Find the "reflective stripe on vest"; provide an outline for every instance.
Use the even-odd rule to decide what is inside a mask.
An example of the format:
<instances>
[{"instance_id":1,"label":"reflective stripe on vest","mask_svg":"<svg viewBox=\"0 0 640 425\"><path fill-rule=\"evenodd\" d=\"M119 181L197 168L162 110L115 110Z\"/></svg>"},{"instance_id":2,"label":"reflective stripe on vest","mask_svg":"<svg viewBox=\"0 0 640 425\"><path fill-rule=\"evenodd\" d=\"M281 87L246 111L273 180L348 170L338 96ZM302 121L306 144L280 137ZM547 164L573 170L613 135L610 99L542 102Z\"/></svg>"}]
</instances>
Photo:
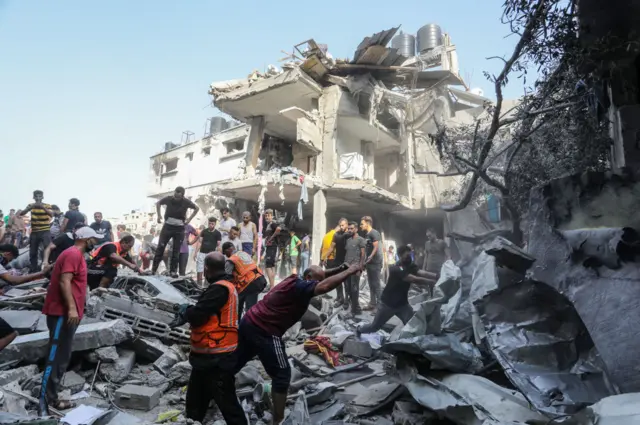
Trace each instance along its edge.
<instances>
[{"instance_id":1,"label":"reflective stripe on vest","mask_svg":"<svg viewBox=\"0 0 640 425\"><path fill-rule=\"evenodd\" d=\"M109 242L104 244L103 244L93 250L90 254L90 258L95 264L100 265L104 265L108 257L99 258L96 262L96 258L99 254L102 248L109 245L115 245L117 254L121 256L126 255L127 252L123 252L121 247L120 242ZM118 264L112 264L116 267L118 267Z\"/></svg>"},{"instance_id":2,"label":"reflective stripe on vest","mask_svg":"<svg viewBox=\"0 0 640 425\"><path fill-rule=\"evenodd\" d=\"M222 280L215 283L217 285L224 285L229 291L229 296L225 304L220 311L218 315L212 315L204 325L192 328L190 337L191 345L191 351L195 353L206 353L211 354L231 352L237 348L238 340L238 296L235 286L230 282Z\"/></svg>"},{"instance_id":3,"label":"reflective stripe on vest","mask_svg":"<svg viewBox=\"0 0 640 425\"><path fill-rule=\"evenodd\" d=\"M251 283L257 278L263 275L260 269L253 261L250 255L245 252L237 252L228 259L234 263L233 281L239 294L242 293L250 283Z\"/></svg>"}]
</instances>

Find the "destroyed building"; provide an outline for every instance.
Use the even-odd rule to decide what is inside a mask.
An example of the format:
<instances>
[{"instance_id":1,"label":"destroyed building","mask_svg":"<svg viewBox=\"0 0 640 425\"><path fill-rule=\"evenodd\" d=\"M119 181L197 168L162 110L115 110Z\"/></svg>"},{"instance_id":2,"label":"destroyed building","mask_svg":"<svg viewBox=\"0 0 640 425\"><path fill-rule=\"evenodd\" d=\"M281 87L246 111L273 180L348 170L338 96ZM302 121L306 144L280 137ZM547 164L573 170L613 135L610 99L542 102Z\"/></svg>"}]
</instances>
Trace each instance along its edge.
<instances>
[{"instance_id":1,"label":"destroyed building","mask_svg":"<svg viewBox=\"0 0 640 425\"><path fill-rule=\"evenodd\" d=\"M334 61L325 46L309 40L295 47L290 61L280 71L271 66L266 73L254 72L246 78L212 83L209 91L218 109L242 124L225 130L218 117L211 120L213 130L199 141L168 149L151 158L149 196L159 198L181 185L205 213L211 210L211 202L219 196L234 199L239 210L272 208L295 215L298 226L313 235L312 259L318 262L321 236L343 215L357 220L364 215L372 216L377 227L388 235L415 234L415 224L433 220L432 224L444 229L444 216L439 209L439 194L456 186L456 179L417 174L416 170L442 171L436 149L428 142L428 135L459 111L482 106L488 99L468 91L459 73L455 48L447 34L432 46L420 50L418 56L404 57L397 48L387 46L399 29L393 28L364 38L349 61Z\"/></svg>"}]
</instances>

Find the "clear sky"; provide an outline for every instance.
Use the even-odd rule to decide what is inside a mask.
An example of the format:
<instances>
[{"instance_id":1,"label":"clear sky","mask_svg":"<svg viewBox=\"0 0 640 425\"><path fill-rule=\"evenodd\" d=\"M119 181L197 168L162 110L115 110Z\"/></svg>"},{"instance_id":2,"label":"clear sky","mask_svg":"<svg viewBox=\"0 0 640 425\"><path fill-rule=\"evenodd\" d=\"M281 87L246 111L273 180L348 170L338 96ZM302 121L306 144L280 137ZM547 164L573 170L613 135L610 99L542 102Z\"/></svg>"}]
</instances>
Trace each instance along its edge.
<instances>
[{"instance_id":1,"label":"clear sky","mask_svg":"<svg viewBox=\"0 0 640 425\"><path fill-rule=\"evenodd\" d=\"M379 0L271 1L224 2L209 0L118 0L98 1L76 0L0 0L0 145L2 153L0 207L6 214L10 208L22 208L31 202L33 189L43 189L46 202L59 204L64 210L71 196L81 199L80 211L90 214L99 209L107 216L116 216L145 204L150 155L160 152L165 141L179 141L183 131L189 130L202 137L206 118L216 114L207 91L210 82L242 77L269 64L280 65L281 50L291 51L293 45L310 38L327 45L335 58L350 57L363 37L400 24L405 32L415 33L420 26L433 22L440 24L457 46L462 75L472 87L481 87L487 96L494 97L491 85L483 78L483 71L498 72L501 62L484 58L509 53L516 40L505 36L509 30L500 23L502 0L421 0L383 1ZM514 98L522 92L514 82L504 94Z\"/></svg>"}]
</instances>

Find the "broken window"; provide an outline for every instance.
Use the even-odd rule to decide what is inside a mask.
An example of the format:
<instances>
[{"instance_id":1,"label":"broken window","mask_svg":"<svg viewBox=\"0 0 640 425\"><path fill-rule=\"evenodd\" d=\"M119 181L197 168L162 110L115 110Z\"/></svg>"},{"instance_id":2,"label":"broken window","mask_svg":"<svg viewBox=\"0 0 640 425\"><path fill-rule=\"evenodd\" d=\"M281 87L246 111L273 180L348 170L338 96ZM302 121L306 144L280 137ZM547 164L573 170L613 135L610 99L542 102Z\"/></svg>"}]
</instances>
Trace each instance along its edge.
<instances>
[{"instance_id":1,"label":"broken window","mask_svg":"<svg viewBox=\"0 0 640 425\"><path fill-rule=\"evenodd\" d=\"M190 161L194 160L193 159L193 152L192 152L185 154L185 158L189 160Z\"/></svg>"},{"instance_id":2,"label":"broken window","mask_svg":"<svg viewBox=\"0 0 640 425\"><path fill-rule=\"evenodd\" d=\"M168 160L163 163L164 167L163 173L167 173L175 171L177 171L178 162L178 158L175 158Z\"/></svg>"},{"instance_id":3,"label":"broken window","mask_svg":"<svg viewBox=\"0 0 640 425\"><path fill-rule=\"evenodd\" d=\"M211 147L206 147L202 149L202 152L205 157L209 156L211 153Z\"/></svg>"},{"instance_id":4,"label":"broken window","mask_svg":"<svg viewBox=\"0 0 640 425\"><path fill-rule=\"evenodd\" d=\"M242 152L244 149L245 137L240 137L242 138L235 139L228 141L222 143L224 144L226 151L226 155L230 155L236 153Z\"/></svg>"}]
</instances>

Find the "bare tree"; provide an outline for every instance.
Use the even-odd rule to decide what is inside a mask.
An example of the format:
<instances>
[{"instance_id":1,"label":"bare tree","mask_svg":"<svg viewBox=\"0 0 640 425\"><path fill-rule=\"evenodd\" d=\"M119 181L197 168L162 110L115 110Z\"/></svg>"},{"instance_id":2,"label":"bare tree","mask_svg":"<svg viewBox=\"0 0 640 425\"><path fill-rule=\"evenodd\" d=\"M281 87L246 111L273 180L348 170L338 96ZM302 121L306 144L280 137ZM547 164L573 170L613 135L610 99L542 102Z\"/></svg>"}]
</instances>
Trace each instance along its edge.
<instances>
[{"instance_id":1,"label":"bare tree","mask_svg":"<svg viewBox=\"0 0 640 425\"><path fill-rule=\"evenodd\" d=\"M447 170L443 175L465 175L461 191L455 204L441 206L444 211L452 212L466 208L480 193L495 192L499 194L513 221L512 238L517 244L523 241L521 222L531 187L564 174L605 167L609 142L605 126L598 115L598 107L579 70L578 61L583 60L584 53L577 41L577 26L574 1L548 0L506 0L504 8L503 22L508 23L513 34L519 37L511 55L506 58L494 58L505 63L499 75L484 74L494 85L496 101L485 106L485 111L473 124L441 127L432 139ZM503 89L511 77L522 79L525 87L527 83L527 70L536 67L539 77L525 92L518 105L509 109L504 108Z\"/></svg>"}]
</instances>

